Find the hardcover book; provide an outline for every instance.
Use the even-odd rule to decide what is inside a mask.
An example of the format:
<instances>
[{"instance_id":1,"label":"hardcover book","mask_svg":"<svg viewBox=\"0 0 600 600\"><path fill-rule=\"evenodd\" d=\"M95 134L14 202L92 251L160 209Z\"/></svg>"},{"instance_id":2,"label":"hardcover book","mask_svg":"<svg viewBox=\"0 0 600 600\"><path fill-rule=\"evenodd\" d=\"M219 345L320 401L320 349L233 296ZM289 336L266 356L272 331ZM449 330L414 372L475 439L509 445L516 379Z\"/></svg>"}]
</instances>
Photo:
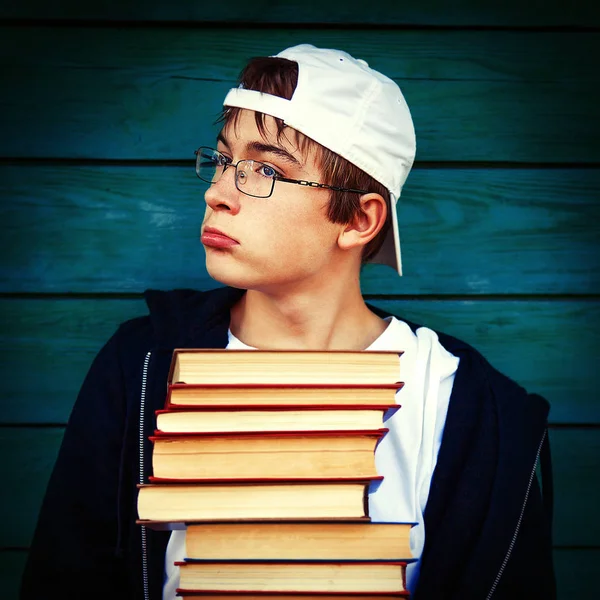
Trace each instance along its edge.
<instances>
[{"instance_id":1,"label":"hardcover book","mask_svg":"<svg viewBox=\"0 0 600 600\"><path fill-rule=\"evenodd\" d=\"M233 384L228 382L221 384L168 384L166 408L218 408L232 406L251 408L264 408L288 406L314 408L329 408L339 406L350 407L354 405L365 406L388 406L394 404L396 391L403 386L402 382L378 385L368 384L341 385L313 384L300 385L296 383L281 385L258 384L250 385L241 383Z\"/></svg>"},{"instance_id":2,"label":"hardcover book","mask_svg":"<svg viewBox=\"0 0 600 600\"><path fill-rule=\"evenodd\" d=\"M214 522L188 525L185 536L186 558L201 560L317 560L334 561L351 560L374 561L412 561L409 538L413 523L328 522L321 520L314 522L295 522L289 521L267 522Z\"/></svg>"},{"instance_id":3,"label":"hardcover book","mask_svg":"<svg viewBox=\"0 0 600 600\"><path fill-rule=\"evenodd\" d=\"M204 561L200 562L183 561L174 563L180 568L180 581L179 590L218 592L265 592L341 593L396 594L406 591L405 573L406 563L398 562L298 562L283 563L263 562L232 562L228 563Z\"/></svg>"},{"instance_id":4,"label":"hardcover book","mask_svg":"<svg viewBox=\"0 0 600 600\"><path fill-rule=\"evenodd\" d=\"M208 433L213 432L255 432L292 431L373 430L381 429L386 410L395 411L399 406L395 404L390 406L365 408L357 407L350 409L341 406L331 410L289 407L266 410L247 410L236 407L222 408L218 410L174 410L164 409L156 411L156 428L163 433L178 432Z\"/></svg>"},{"instance_id":5,"label":"hardcover book","mask_svg":"<svg viewBox=\"0 0 600 600\"><path fill-rule=\"evenodd\" d=\"M138 514L140 522L146 521L145 525L152 527L152 521L167 522L190 522L208 520L253 519L289 519L350 518L363 519L368 517L367 491L369 480L342 481L331 480L326 482L248 483L189 484L179 483L138 485Z\"/></svg>"},{"instance_id":6,"label":"hardcover book","mask_svg":"<svg viewBox=\"0 0 600 600\"><path fill-rule=\"evenodd\" d=\"M174 349L169 376L169 383L204 384L223 384L242 383L246 385L261 384L279 385L290 384L398 384L400 375L399 353L395 352L357 351L302 351L232 350Z\"/></svg>"},{"instance_id":7,"label":"hardcover book","mask_svg":"<svg viewBox=\"0 0 600 600\"><path fill-rule=\"evenodd\" d=\"M379 429L371 431L322 431L252 433L166 434L159 432L150 438L153 443L152 461L153 471L151 482L174 480L206 481L215 480L259 480L334 479L378 478L375 463L375 446L388 429Z\"/></svg>"},{"instance_id":8,"label":"hardcover book","mask_svg":"<svg viewBox=\"0 0 600 600\"><path fill-rule=\"evenodd\" d=\"M391 600L395 599L400 600L404 600L410 596L408 591L396 593L362 594L341 594L336 592L315 594L311 592L299 593L274 594L270 592L261 593L227 592L221 592L217 593L197 591L197 592L178 589L176 595L182 597L188 600L219 600L225 598L239 597L243 600L349 600Z\"/></svg>"}]
</instances>

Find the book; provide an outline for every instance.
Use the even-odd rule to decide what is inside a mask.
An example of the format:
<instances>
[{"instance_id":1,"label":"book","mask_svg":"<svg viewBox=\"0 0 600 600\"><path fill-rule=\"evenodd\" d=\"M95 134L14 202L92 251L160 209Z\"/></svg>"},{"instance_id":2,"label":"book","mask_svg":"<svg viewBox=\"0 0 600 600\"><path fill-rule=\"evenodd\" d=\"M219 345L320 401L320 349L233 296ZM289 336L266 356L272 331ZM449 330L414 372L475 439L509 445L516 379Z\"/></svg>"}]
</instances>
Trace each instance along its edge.
<instances>
[{"instance_id":1,"label":"book","mask_svg":"<svg viewBox=\"0 0 600 600\"><path fill-rule=\"evenodd\" d=\"M406 563L400 562L292 562L288 563L262 562L241 562L181 561L174 564L180 568L180 582L178 590L221 592L263 592L343 593L396 594L406 591L405 575Z\"/></svg>"},{"instance_id":2,"label":"book","mask_svg":"<svg viewBox=\"0 0 600 600\"><path fill-rule=\"evenodd\" d=\"M154 469L150 482L173 480L205 481L210 480L249 480L342 479L370 478L378 476L375 464L375 447L387 429L370 431L297 432L188 434L164 434L160 432L149 439L153 442L152 463Z\"/></svg>"},{"instance_id":3,"label":"book","mask_svg":"<svg viewBox=\"0 0 600 600\"><path fill-rule=\"evenodd\" d=\"M187 600L219 600L223 598L239 597L245 600L311 600L382 600L383 597L387 600L404 600L410 596L409 592L389 593L373 595L369 594L351 594L351 595L336 593L323 594L307 593L295 594L291 593L281 594L274 594L270 592L260 593L226 592L213 593L209 592L197 592L179 589L177 589L177 596L183 597Z\"/></svg>"},{"instance_id":4,"label":"book","mask_svg":"<svg viewBox=\"0 0 600 600\"><path fill-rule=\"evenodd\" d=\"M221 384L217 385L183 384L172 383L168 385L165 407L169 409L187 407L225 407L231 405L248 408L263 408L275 406L313 407L328 408L342 405L347 408L352 405L369 406L386 406L394 404L396 392L404 385L401 381L393 384L384 384L377 386L367 384L343 385L305 385L291 384L274 386L263 384L255 384L251 386L243 384Z\"/></svg>"},{"instance_id":5,"label":"book","mask_svg":"<svg viewBox=\"0 0 600 600\"><path fill-rule=\"evenodd\" d=\"M228 409L195 411L162 409L156 411L156 426L159 431L167 433L193 432L198 433L225 432L255 432L292 431L377 430L381 428L386 410L400 408L396 404L391 407L362 408L358 407L348 410L343 407L338 407L333 410L304 408L297 410L290 408L266 410L246 410Z\"/></svg>"},{"instance_id":6,"label":"book","mask_svg":"<svg viewBox=\"0 0 600 600\"><path fill-rule=\"evenodd\" d=\"M412 559L409 536L414 523L328 522L298 522L281 521L277 522L233 522L189 524L185 535L186 557L190 559L207 560L350 560L406 561Z\"/></svg>"},{"instance_id":7,"label":"book","mask_svg":"<svg viewBox=\"0 0 600 600\"><path fill-rule=\"evenodd\" d=\"M242 383L246 385L261 384L281 385L288 384L398 384L400 375L399 352L367 351L298 351L294 350L278 351L261 350L193 349L174 349L169 374L168 383L204 384L223 384Z\"/></svg>"},{"instance_id":8,"label":"book","mask_svg":"<svg viewBox=\"0 0 600 600\"><path fill-rule=\"evenodd\" d=\"M368 517L368 504L367 493L369 481L383 479L379 477L367 480L314 482L260 483L219 483L189 484L182 483L138 484L138 516L140 524L160 528L175 522L189 522L209 520L250 519L291 519L348 518L363 519Z\"/></svg>"}]
</instances>

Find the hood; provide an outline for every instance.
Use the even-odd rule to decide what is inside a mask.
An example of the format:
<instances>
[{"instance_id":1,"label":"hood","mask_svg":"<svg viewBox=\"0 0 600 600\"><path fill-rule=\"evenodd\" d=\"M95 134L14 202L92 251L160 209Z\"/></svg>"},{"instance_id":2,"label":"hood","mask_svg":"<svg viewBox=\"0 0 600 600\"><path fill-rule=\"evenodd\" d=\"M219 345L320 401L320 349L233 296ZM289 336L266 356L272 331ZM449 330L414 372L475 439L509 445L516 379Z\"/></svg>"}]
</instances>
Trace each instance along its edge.
<instances>
[{"instance_id":1,"label":"hood","mask_svg":"<svg viewBox=\"0 0 600 600\"><path fill-rule=\"evenodd\" d=\"M151 324L158 346L172 349L178 347L224 347L226 343L230 309L244 294L245 290L228 287L224 287L205 292L189 289L179 289L164 291L149 289L144 292L144 297L149 309Z\"/></svg>"},{"instance_id":2,"label":"hood","mask_svg":"<svg viewBox=\"0 0 600 600\"><path fill-rule=\"evenodd\" d=\"M512 551L515 536L520 527L527 496L537 496L535 474L538 457L546 455L547 468L541 470L550 473L550 459L546 433L549 405L543 398L529 394L520 386L493 368L482 355L468 344L448 335L437 333L442 346L460 359L437 462L424 515L427 534L422 558L420 583L415 598L449 598L448 591L440 588L445 581L454 581L458 589L477 590L477 594L468 597L486 598L501 566ZM224 287L206 292L184 289L169 291L149 290L145 293L155 340L165 351L179 347L198 348L223 348L227 346L230 309L244 294L245 290ZM549 522L552 514L552 480L543 482ZM375 313L383 317L388 314L371 306ZM419 327L408 323L414 331Z\"/></svg>"}]
</instances>

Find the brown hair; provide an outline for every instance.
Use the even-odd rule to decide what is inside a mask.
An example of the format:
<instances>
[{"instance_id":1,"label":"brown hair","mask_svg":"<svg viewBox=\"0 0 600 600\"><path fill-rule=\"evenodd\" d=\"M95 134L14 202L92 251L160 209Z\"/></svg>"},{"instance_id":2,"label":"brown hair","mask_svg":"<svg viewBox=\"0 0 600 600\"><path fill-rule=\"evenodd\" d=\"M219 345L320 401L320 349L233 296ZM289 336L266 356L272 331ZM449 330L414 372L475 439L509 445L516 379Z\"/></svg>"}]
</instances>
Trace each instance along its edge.
<instances>
[{"instance_id":1,"label":"brown hair","mask_svg":"<svg viewBox=\"0 0 600 600\"><path fill-rule=\"evenodd\" d=\"M384 225L375 237L364 247L361 259L364 264L378 252L391 225L391 212L389 192L385 186L350 162L297 131L297 140L300 151L305 154L314 149L316 153L316 158L322 172L323 182L333 186L371 191L380 194L385 200L387 207L387 216ZM286 59L274 57L258 57L250 60L240 74L239 81L244 88L259 91L287 99L291 99L296 87L298 78L298 63ZM349 223L360 211L359 193L332 191L330 198L327 216L332 223ZM236 124L241 109L234 107L225 107L219 121ZM266 135L265 117L263 113L256 112L255 116L257 127L262 135ZM281 119L276 119L278 140L283 136L286 127Z\"/></svg>"}]
</instances>

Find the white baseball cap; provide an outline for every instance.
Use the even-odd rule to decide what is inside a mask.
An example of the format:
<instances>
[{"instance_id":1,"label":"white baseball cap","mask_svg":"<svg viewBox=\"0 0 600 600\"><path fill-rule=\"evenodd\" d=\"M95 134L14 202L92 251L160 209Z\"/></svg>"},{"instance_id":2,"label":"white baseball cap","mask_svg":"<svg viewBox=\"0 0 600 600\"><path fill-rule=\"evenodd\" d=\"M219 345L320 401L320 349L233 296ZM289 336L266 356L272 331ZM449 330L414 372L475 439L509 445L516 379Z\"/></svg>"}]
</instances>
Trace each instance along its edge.
<instances>
[{"instance_id":1,"label":"white baseball cap","mask_svg":"<svg viewBox=\"0 0 600 600\"><path fill-rule=\"evenodd\" d=\"M389 190L392 210L392 225L379 251L369 262L391 265L402 276L399 230L396 205L415 158L416 148L415 132L410 112L401 90L394 81L369 67L367 63L339 50L317 48L308 44L302 44L287 49L274 56L298 63L298 79L296 88L290 100L241 87L231 89L224 100L224 106L253 110L281 119L286 124L344 158L374 178Z\"/></svg>"}]
</instances>

